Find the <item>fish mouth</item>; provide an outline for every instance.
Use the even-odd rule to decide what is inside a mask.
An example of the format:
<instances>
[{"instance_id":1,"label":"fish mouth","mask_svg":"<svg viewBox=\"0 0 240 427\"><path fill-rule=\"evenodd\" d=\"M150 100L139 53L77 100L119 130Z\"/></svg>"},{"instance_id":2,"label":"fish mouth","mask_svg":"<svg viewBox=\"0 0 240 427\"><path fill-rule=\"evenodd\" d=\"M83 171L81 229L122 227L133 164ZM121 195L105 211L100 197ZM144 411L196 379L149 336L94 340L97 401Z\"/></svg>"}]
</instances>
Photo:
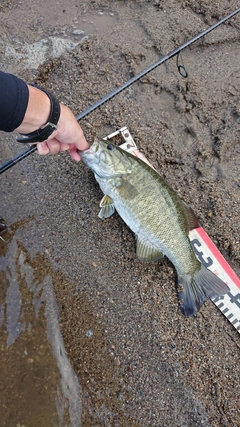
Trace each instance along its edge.
<instances>
[{"instance_id":1,"label":"fish mouth","mask_svg":"<svg viewBox=\"0 0 240 427\"><path fill-rule=\"evenodd\" d=\"M94 160L95 163L99 163L100 161L100 157L101 153L103 150L103 148L97 138L95 138L93 143L88 149L84 150L78 150L78 152L83 160L87 157L88 161ZM96 161L98 158L98 162Z\"/></svg>"}]
</instances>

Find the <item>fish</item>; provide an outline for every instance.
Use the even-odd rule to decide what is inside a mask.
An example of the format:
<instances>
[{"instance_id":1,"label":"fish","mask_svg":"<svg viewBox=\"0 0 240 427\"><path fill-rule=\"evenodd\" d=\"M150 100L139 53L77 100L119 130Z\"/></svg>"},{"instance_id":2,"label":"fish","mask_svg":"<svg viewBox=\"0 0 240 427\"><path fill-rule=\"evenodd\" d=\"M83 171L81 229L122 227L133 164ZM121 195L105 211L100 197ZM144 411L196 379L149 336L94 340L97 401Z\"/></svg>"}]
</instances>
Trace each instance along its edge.
<instances>
[{"instance_id":1,"label":"fish","mask_svg":"<svg viewBox=\"0 0 240 427\"><path fill-rule=\"evenodd\" d=\"M143 262L157 261L164 256L168 258L175 268L177 274L178 296L182 313L187 317L196 315L203 303L210 298L222 296L229 292L229 287L222 280L209 270L197 259L190 241L188 234L191 229L201 227L200 223L190 206L185 203L159 174L156 170L138 158L106 140L95 138L93 144L86 150L78 150L83 161L92 171L104 195L100 203L99 218L109 218L116 211L136 236L136 255Z\"/></svg>"}]
</instances>

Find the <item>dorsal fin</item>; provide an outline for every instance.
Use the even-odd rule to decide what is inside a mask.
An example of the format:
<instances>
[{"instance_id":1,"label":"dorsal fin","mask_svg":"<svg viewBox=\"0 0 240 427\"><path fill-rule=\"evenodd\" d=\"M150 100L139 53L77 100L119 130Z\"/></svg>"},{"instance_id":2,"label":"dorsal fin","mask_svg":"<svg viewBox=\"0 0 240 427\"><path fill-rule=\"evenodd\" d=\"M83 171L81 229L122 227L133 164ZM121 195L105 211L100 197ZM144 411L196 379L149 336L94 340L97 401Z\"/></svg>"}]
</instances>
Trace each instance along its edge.
<instances>
[{"instance_id":1,"label":"dorsal fin","mask_svg":"<svg viewBox=\"0 0 240 427\"><path fill-rule=\"evenodd\" d=\"M187 232L188 232L193 229L198 228L202 226L199 220L193 210L187 203L183 202L185 208L186 214L188 221L188 228Z\"/></svg>"}]
</instances>

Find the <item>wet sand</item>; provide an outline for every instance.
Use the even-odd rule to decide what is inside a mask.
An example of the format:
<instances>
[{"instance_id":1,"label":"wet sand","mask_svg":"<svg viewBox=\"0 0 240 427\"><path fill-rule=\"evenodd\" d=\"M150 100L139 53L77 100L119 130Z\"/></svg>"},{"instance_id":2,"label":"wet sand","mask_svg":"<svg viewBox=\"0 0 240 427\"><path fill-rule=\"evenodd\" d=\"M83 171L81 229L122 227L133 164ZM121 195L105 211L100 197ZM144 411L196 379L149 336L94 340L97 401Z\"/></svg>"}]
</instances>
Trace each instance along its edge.
<instances>
[{"instance_id":1,"label":"wet sand","mask_svg":"<svg viewBox=\"0 0 240 427\"><path fill-rule=\"evenodd\" d=\"M49 426L94 427L107 426L240 427L239 376L239 334L211 301L207 302L195 318L185 319L179 308L175 283L175 271L168 260L144 264L135 257L135 237L117 214L103 222L97 217L102 194L90 170L82 163L76 164L65 153L52 157L40 157L35 153L1 175L1 214L7 222L8 230L3 236L6 242L0 241L0 276L2 285L0 293L1 387L1 417L3 426ZM239 220L240 180L239 109L239 19L239 15L183 52L182 57L189 78L183 79L178 72L175 58L155 70L80 122L89 142L95 136L103 137L124 125L128 126L137 144L154 166L204 222L204 228L236 273L240 276ZM158 59L237 8L237 1L200 2L192 1L103 1L81 2L81 9L75 1L53 3L44 9L34 2L2 2L0 12L0 21L2 29L1 68L50 89L77 114ZM61 335L55 344L50 319L57 319L66 354L73 370L65 378L56 351ZM14 135L1 134L1 164L25 148L16 143ZM32 52L44 52L44 62L35 67ZM55 45L64 47L60 56L53 57ZM53 316L46 310L52 297ZM74 390L74 397L67 394L66 389ZM69 383L76 373L78 382ZM66 388L60 381L68 377Z\"/></svg>"}]
</instances>

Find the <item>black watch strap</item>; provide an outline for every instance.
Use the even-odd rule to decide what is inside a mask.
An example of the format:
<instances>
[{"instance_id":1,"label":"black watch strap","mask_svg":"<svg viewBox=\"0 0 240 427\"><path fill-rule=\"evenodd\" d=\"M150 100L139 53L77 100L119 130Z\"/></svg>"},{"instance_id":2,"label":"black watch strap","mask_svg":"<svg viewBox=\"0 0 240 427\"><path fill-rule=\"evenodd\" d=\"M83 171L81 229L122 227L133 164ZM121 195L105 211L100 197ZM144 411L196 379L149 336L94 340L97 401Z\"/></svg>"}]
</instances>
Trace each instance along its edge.
<instances>
[{"instance_id":1,"label":"black watch strap","mask_svg":"<svg viewBox=\"0 0 240 427\"><path fill-rule=\"evenodd\" d=\"M49 98L50 99L51 107L49 118L47 123L39 129L35 131L28 134L22 134L24 138L17 138L17 141L23 143L34 143L41 142L47 140L50 135L57 129L57 125L60 115L60 104L58 100L54 96L44 89L41 88L37 86L34 87L36 87L46 93L46 94Z\"/></svg>"}]
</instances>

